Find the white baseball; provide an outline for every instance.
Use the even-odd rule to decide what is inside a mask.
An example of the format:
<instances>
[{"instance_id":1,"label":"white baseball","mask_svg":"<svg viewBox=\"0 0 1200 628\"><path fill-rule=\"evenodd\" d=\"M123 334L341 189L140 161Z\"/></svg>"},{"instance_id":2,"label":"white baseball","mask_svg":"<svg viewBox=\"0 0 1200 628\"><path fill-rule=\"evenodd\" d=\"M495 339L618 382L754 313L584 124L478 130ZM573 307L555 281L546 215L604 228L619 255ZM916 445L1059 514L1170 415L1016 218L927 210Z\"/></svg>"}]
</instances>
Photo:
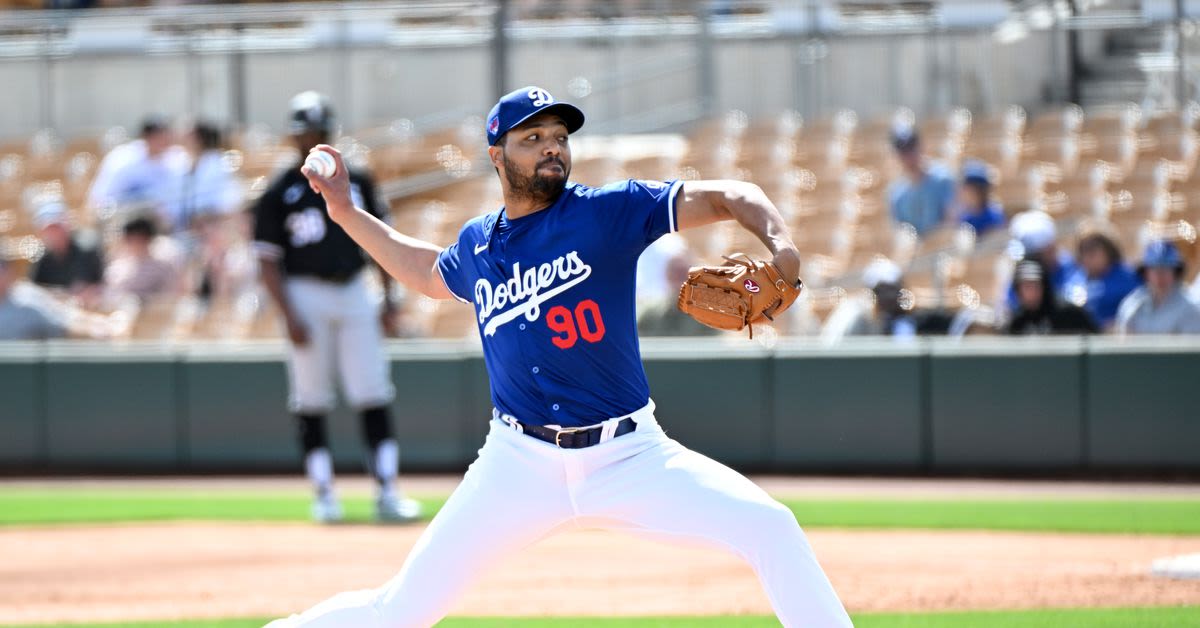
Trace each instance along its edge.
<instances>
[{"instance_id":1,"label":"white baseball","mask_svg":"<svg viewBox=\"0 0 1200 628\"><path fill-rule=\"evenodd\" d=\"M306 159L305 164L311 171L325 178L330 178L334 176L337 169L336 162L331 154L323 151L315 151L310 153Z\"/></svg>"}]
</instances>

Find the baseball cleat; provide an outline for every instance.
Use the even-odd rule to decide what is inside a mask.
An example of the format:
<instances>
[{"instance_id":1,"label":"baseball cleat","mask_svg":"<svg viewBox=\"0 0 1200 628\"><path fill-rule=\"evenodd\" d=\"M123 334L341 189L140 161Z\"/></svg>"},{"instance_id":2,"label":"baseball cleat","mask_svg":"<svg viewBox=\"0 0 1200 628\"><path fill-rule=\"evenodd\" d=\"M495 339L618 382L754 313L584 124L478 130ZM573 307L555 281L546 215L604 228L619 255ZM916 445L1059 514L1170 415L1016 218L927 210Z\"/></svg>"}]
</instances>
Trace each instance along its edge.
<instances>
[{"instance_id":1,"label":"baseball cleat","mask_svg":"<svg viewBox=\"0 0 1200 628\"><path fill-rule=\"evenodd\" d=\"M413 522L419 519L423 508L418 501L406 498L397 498L389 496L378 497L376 504L376 520L380 522L397 523Z\"/></svg>"},{"instance_id":2,"label":"baseball cleat","mask_svg":"<svg viewBox=\"0 0 1200 628\"><path fill-rule=\"evenodd\" d=\"M311 512L314 521L325 524L342 522L343 518L343 513L341 505L335 498L326 497L324 498L318 498L313 502Z\"/></svg>"}]
</instances>

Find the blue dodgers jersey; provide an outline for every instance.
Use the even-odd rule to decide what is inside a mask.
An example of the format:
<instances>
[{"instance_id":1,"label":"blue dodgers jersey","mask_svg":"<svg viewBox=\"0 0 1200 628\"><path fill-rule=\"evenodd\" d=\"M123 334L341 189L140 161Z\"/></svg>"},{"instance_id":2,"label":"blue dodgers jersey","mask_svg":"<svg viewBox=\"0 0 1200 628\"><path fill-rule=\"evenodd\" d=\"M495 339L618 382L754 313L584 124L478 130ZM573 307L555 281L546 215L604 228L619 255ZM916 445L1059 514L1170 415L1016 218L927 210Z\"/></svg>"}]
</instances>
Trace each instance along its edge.
<instances>
[{"instance_id":1,"label":"blue dodgers jersey","mask_svg":"<svg viewBox=\"0 0 1200 628\"><path fill-rule=\"evenodd\" d=\"M635 293L636 262L645 247L663 235L676 230L674 200L683 182L627 181L594 188L569 182L556 203L537 213L509 221L502 210L467 221L456 242L441 252L437 266L448 288L460 300L474 304L493 398L495 408L529 424L580 427L630 413L648 403L649 389L641 361L636 322Z\"/></svg>"}]
</instances>

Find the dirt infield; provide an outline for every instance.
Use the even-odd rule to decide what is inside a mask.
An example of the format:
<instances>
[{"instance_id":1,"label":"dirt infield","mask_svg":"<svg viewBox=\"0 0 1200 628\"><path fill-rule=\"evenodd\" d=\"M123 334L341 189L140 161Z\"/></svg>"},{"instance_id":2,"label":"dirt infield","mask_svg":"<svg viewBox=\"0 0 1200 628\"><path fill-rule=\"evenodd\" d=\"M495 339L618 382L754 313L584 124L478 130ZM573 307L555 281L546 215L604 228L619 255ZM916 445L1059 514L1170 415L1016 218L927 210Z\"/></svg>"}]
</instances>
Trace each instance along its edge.
<instances>
[{"instance_id":1,"label":"dirt infield","mask_svg":"<svg viewBox=\"0 0 1200 628\"><path fill-rule=\"evenodd\" d=\"M393 574L422 530L415 527L210 524L172 524L0 529L0 623L279 615L301 609L339 590L377 586ZM1200 589L1195 582L1163 580L1148 575L1153 559L1200 551L1200 537L1029 534L1025 533L813 530L809 539L851 611L977 609L1200 604ZM670 547L603 532L572 532L545 541L484 577L455 611L461 615L563 614L552 596L530 596L529 591L570 589L574 599L589 599L589 604L571 607L571 614L624 615L769 613L769 607L751 571L733 557L720 553Z\"/></svg>"}]
</instances>

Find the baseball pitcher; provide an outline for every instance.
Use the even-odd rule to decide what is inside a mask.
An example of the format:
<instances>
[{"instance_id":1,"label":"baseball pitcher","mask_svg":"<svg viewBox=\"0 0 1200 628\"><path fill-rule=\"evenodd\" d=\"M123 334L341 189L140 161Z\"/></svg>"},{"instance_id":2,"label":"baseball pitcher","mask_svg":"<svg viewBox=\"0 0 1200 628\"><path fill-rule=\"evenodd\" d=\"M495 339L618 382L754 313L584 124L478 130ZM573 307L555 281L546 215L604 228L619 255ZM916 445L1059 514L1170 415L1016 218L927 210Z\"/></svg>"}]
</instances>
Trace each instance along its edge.
<instances>
[{"instance_id":1,"label":"baseball pitcher","mask_svg":"<svg viewBox=\"0 0 1200 628\"><path fill-rule=\"evenodd\" d=\"M397 232L355 204L342 169L330 179L305 169L310 184L324 196L330 216L397 279L432 298L457 299L474 308L490 380L493 409L489 436L461 483L412 550L397 576L378 589L344 593L273 626L344 627L428 627L439 621L482 572L511 553L565 529L596 526L674 543L698 544L735 553L754 568L779 618L787 627L840 627L852 624L792 513L742 475L669 439L657 423L640 355L635 319L635 267L643 248L666 233L732 219L762 240L774 256L769 262L740 259L728 266L694 270L680 294L680 306L707 324L736 330L785 310L798 294L799 255L776 208L756 185L735 181L623 181L597 188L572 183L569 135L583 126L584 113L534 86L504 95L487 117L488 154L500 178L505 206L466 223L455 242L444 249ZM565 590L530 590L529 595L553 597L567 613L590 603ZM725 429L740 429L732 418Z\"/></svg>"}]
</instances>

